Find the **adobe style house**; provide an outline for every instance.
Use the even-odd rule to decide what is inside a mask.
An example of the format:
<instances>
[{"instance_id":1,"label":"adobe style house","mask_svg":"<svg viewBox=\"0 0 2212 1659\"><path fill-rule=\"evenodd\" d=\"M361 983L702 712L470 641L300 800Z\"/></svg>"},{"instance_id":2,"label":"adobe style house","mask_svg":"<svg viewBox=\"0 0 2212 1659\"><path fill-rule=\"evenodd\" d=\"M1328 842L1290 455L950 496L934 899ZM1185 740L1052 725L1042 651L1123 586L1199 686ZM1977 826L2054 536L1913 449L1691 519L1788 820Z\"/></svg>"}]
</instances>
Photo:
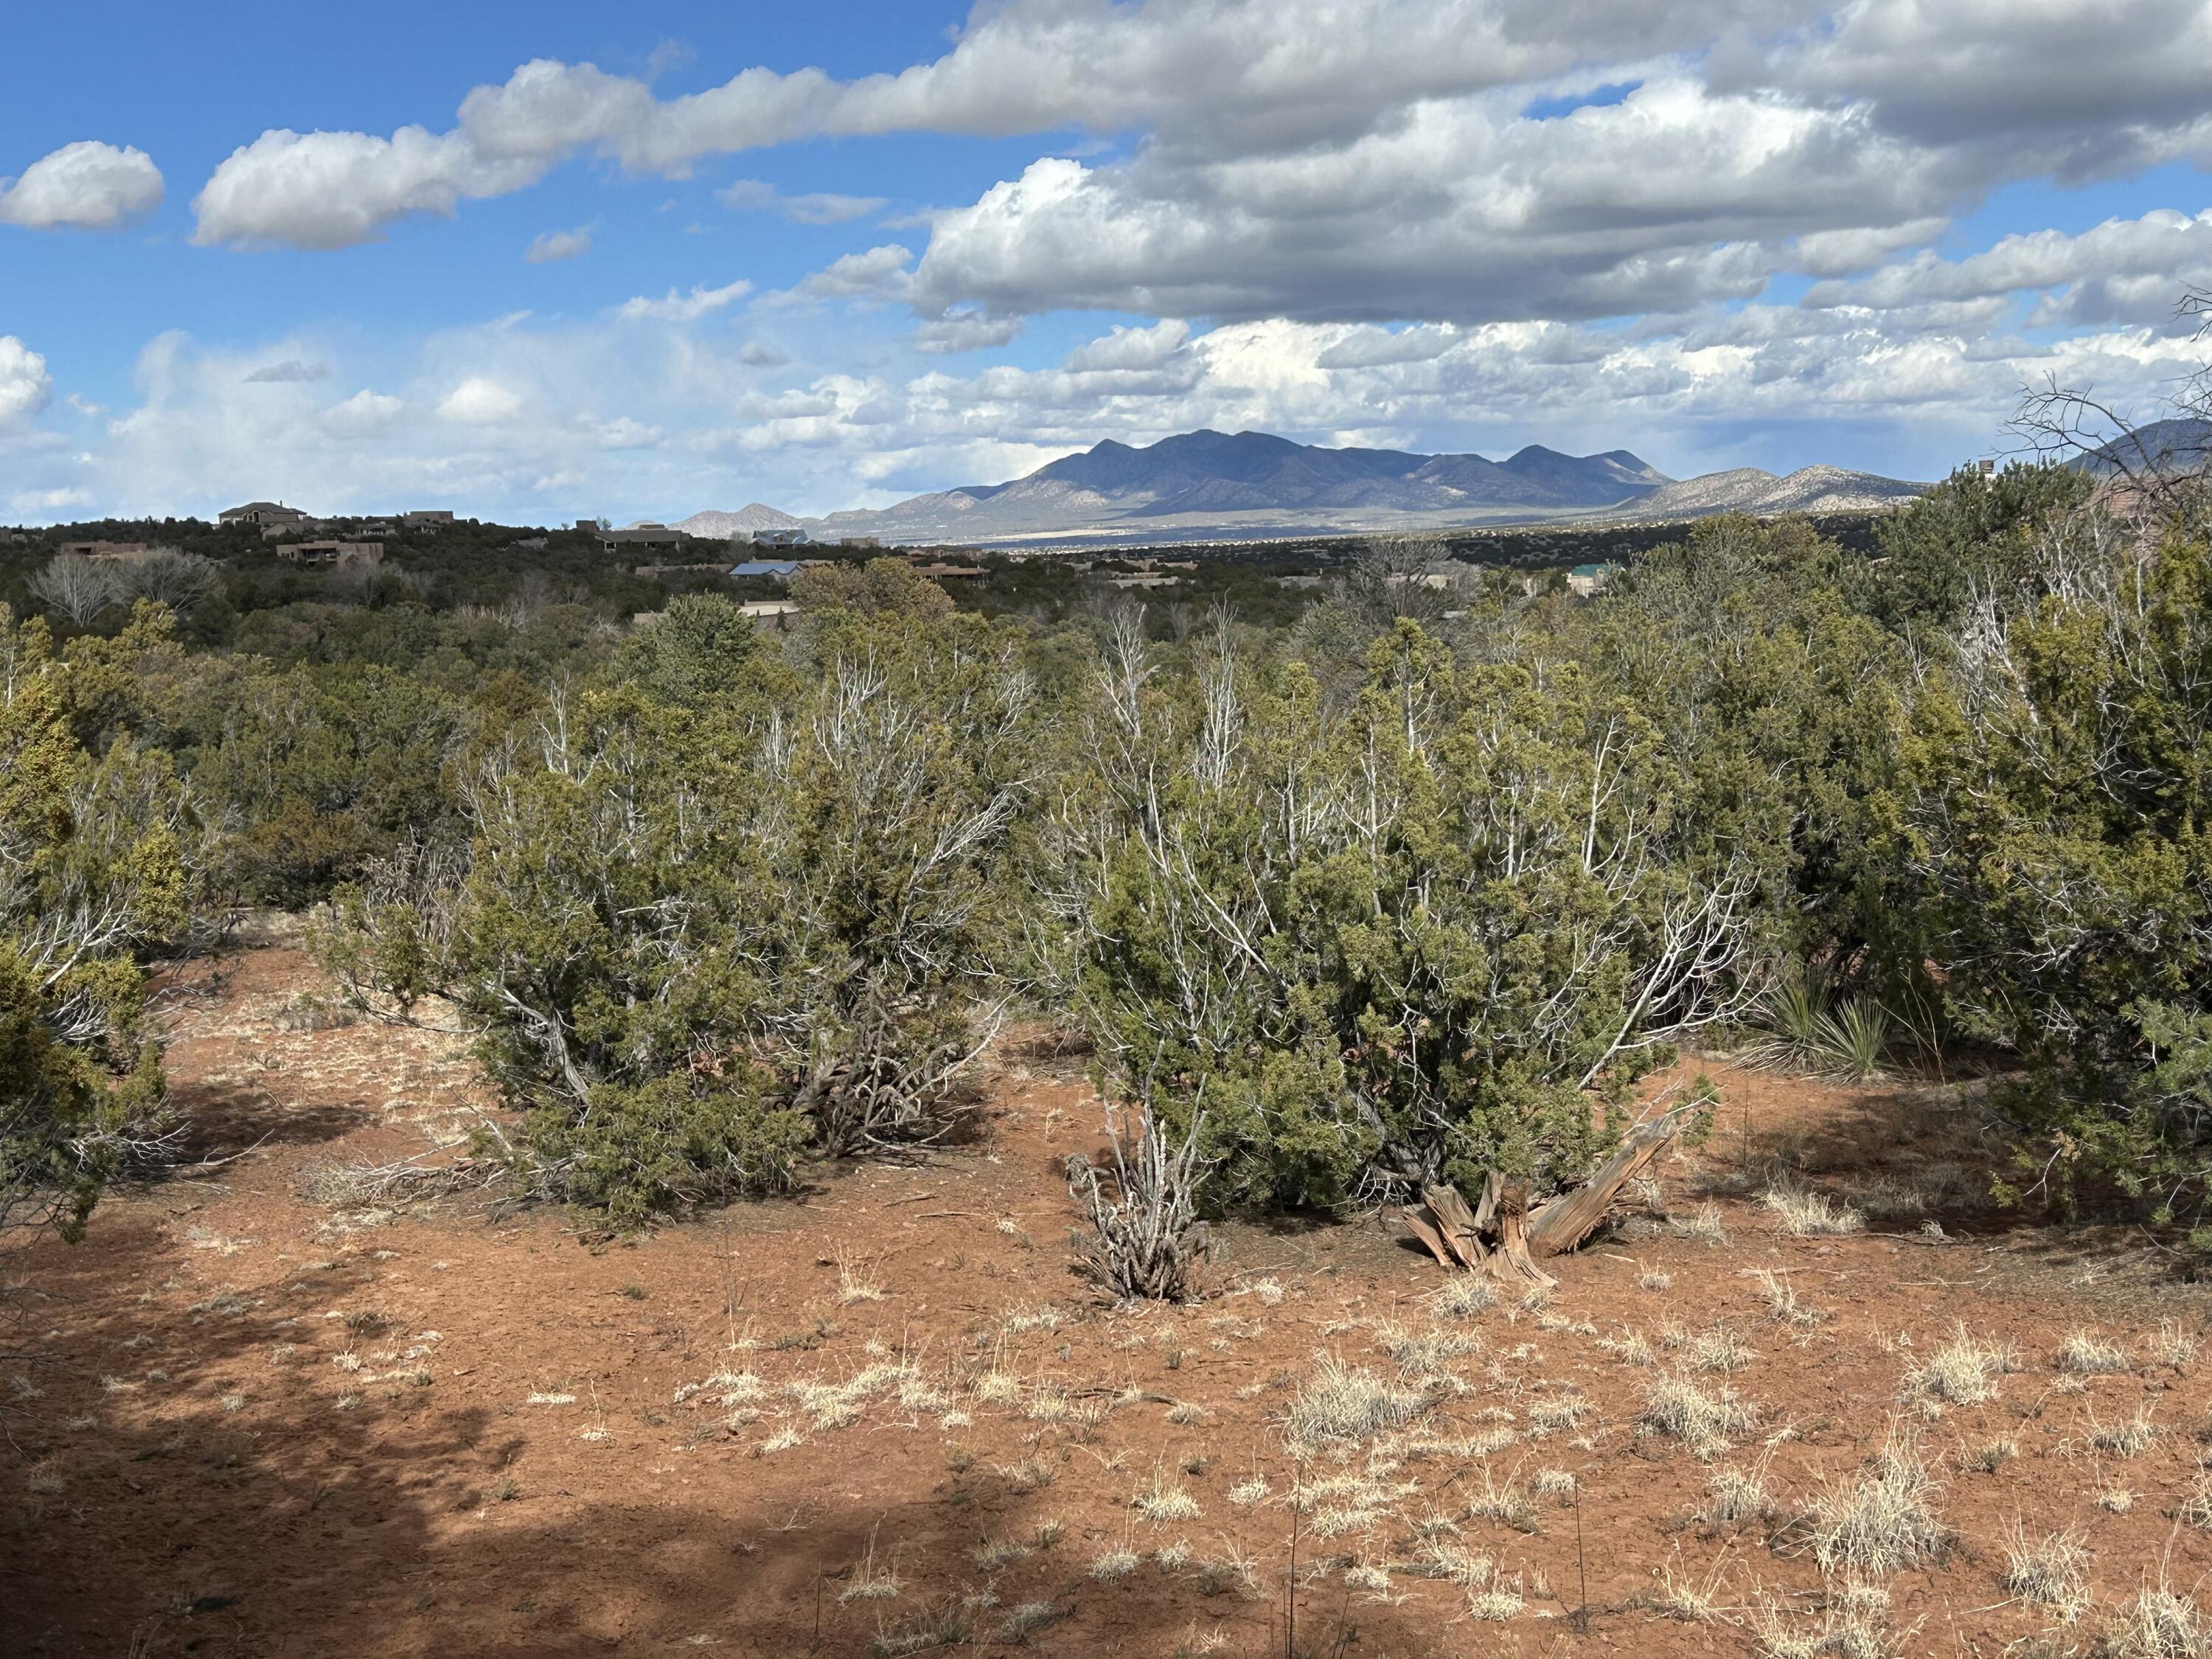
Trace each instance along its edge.
<instances>
[{"instance_id":1,"label":"adobe style house","mask_svg":"<svg viewBox=\"0 0 2212 1659\"><path fill-rule=\"evenodd\" d=\"M315 521L306 513L277 503L256 501L221 512L218 522L224 526L256 526L266 532L271 528L298 530L310 527Z\"/></svg>"},{"instance_id":2,"label":"adobe style house","mask_svg":"<svg viewBox=\"0 0 2212 1659\"><path fill-rule=\"evenodd\" d=\"M406 528L432 528L453 526L456 521L455 514L450 511L411 511L402 514L399 518L400 526Z\"/></svg>"},{"instance_id":3,"label":"adobe style house","mask_svg":"<svg viewBox=\"0 0 2212 1659\"><path fill-rule=\"evenodd\" d=\"M621 530L594 528L603 551L611 553L621 548L676 550L688 538L684 532L657 524L647 523Z\"/></svg>"}]
</instances>

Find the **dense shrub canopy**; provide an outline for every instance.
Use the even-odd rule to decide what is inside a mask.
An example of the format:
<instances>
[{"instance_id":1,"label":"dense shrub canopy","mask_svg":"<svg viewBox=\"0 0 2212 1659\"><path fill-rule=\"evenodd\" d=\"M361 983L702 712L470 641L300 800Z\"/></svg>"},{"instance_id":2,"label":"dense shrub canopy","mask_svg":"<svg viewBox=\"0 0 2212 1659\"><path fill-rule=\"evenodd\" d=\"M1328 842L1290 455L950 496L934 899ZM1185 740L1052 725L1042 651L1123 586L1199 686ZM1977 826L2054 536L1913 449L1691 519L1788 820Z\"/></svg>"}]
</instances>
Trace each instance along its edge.
<instances>
[{"instance_id":1,"label":"dense shrub canopy","mask_svg":"<svg viewBox=\"0 0 2212 1659\"><path fill-rule=\"evenodd\" d=\"M193 799L178 782L166 756L108 732L101 714L113 685L100 653L60 659L42 623L20 623L0 605L0 1227L56 1221L72 1236L82 1226L106 1178L157 1133L162 1084L158 1049L145 1029L143 951L185 939L199 907L207 836ZM126 633L125 650L154 649L165 639L160 613L144 613Z\"/></svg>"},{"instance_id":2,"label":"dense shrub canopy","mask_svg":"<svg viewBox=\"0 0 2212 1659\"><path fill-rule=\"evenodd\" d=\"M2022 467L1959 474L1881 524L1871 560L1796 522L1717 518L1639 551L1600 599L1492 576L1435 590L1420 548L1387 548L1298 599L1234 562L1146 607L1057 565L1023 568L987 603L957 601L896 559L804 572L789 627L751 621L718 576L635 621L667 587L592 566L590 538L563 533L506 586L494 531L471 526L441 554L313 580L252 544L182 531L194 591L125 612L62 568L39 581L51 622L6 623L0 786L0 1073L7 1079L6 1179L75 1216L160 1088L139 1012L147 956L231 903L331 904L320 947L348 985L386 1012L446 997L518 1112L505 1149L533 1187L633 1222L698 1201L789 1184L805 1156L898 1147L942 1133L963 1073L1010 1006L1081 1030L1108 1097L1184 1147L1210 1207L1357 1205L1500 1173L1541 1192L1574 1182L1618 1135L1633 1085L1696 1034L1754 1020L1771 988L1825 986L1941 1048L1977 1044L2018 1127L2016 1198L2135 1193L2161 1216L2200 1218L2212 1149L2212 880L2204 843L2211 557L2191 518L2097 495L2081 473ZM21 593L46 562L0 573Z\"/></svg>"}]
</instances>

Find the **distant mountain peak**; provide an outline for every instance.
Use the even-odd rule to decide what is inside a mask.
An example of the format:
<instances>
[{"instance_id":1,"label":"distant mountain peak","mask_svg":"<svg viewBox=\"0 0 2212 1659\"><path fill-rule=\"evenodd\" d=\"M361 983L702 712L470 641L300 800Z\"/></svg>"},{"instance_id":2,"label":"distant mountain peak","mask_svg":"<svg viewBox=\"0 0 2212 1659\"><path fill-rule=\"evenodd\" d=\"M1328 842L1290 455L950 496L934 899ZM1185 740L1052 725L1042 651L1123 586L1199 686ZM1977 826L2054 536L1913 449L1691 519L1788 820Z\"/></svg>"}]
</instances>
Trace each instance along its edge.
<instances>
[{"instance_id":1,"label":"distant mountain peak","mask_svg":"<svg viewBox=\"0 0 2212 1659\"><path fill-rule=\"evenodd\" d=\"M804 529L803 520L755 501L735 512L708 511L698 513L670 526L689 535L707 539L736 539L768 532Z\"/></svg>"}]
</instances>

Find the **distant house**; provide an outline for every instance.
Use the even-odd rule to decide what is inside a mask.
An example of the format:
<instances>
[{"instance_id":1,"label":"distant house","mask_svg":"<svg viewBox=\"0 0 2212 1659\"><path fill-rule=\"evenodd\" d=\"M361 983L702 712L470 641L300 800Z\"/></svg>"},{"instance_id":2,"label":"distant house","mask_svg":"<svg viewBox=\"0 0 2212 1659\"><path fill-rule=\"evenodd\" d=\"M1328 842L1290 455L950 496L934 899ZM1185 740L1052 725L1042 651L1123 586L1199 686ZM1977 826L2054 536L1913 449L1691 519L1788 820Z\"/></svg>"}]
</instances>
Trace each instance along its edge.
<instances>
[{"instance_id":1,"label":"distant house","mask_svg":"<svg viewBox=\"0 0 2212 1659\"><path fill-rule=\"evenodd\" d=\"M1574 568L1568 574L1567 584L1571 592L1580 597L1589 597L1604 591L1621 567L1609 563L1587 563Z\"/></svg>"},{"instance_id":2,"label":"distant house","mask_svg":"<svg viewBox=\"0 0 2212 1659\"><path fill-rule=\"evenodd\" d=\"M778 529L752 532L749 538L750 544L756 547L783 548L807 545L810 538L804 529Z\"/></svg>"},{"instance_id":3,"label":"distant house","mask_svg":"<svg viewBox=\"0 0 2212 1659\"><path fill-rule=\"evenodd\" d=\"M599 529L596 532L602 550L611 553L623 548L676 550L687 539L684 532L657 524L641 524L627 530Z\"/></svg>"},{"instance_id":4,"label":"distant house","mask_svg":"<svg viewBox=\"0 0 2212 1659\"><path fill-rule=\"evenodd\" d=\"M308 564L331 564L351 562L380 563L385 549L381 542L323 540L286 544L275 549L279 557L292 562Z\"/></svg>"},{"instance_id":5,"label":"distant house","mask_svg":"<svg viewBox=\"0 0 2212 1659\"><path fill-rule=\"evenodd\" d=\"M915 574L935 580L984 579L989 572L982 567L963 566L943 562L918 563L911 567Z\"/></svg>"},{"instance_id":6,"label":"distant house","mask_svg":"<svg viewBox=\"0 0 2212 1659\"><path fill-rule=\"evenodd\" d=\"M549 544L548 538L542 536L520 538L509 545L522 550L538 551L545 550Z\"/></svg>"},{"instance_id":7,"label":"distant house","mask_svg":"<svg viewBox=\"0 0 2212 1659\"><path fill-rule=\"evenodd\" d=\"M277 503L257 501L222 511L219 515L219 523L222 526L261 527L265 533L272 527L282 529L301 529L307 527L313 522L307 514Z\"/></svg>"},{"instance_id":8,"label":"distant house","mask_svg":"<svg viewBox=\"0 0 2212 1659\"><path fill-rule=\"evenodd\" d=\"M748 560L732 567L727 574L733 578L757 577L787 579L800 568L796 561L777 561Z\"/></svg>"},{"instance_id":9,"label":"distant house","mask_svg":"<svg viewBox=\"0 0 2212 1659\"><path fill-rule=\"evenodd\" d=\"M1147 589L1175 586L1180 579L1170 575L1150 574L1109 574L1105 579L1109 586L1121 589L1142 588Z\"/></svg>"},{"instance_id":10,"label":"distant house","mask_svg":"<svg viewBox=\"0 0 2212 1659\"><path fill-rule=\"evenodd\" d=\"M402 514L399 518L400 526L408 528L425 528L453 526L456 521L455 514L450 511L411 511Z\"/></svg>"}]
</instances>

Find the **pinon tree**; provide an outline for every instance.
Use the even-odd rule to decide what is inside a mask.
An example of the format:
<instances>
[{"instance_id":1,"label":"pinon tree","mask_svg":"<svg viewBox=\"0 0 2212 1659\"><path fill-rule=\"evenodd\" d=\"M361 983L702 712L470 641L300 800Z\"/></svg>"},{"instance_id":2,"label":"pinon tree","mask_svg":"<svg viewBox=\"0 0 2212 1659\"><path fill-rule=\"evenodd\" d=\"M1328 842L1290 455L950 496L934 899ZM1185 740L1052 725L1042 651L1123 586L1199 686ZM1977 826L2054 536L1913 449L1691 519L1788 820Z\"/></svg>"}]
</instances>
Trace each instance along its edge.
<instances>
[{"instance_id":1,"label":"pinon tree","mask_svg":"<svg viewBox=\"0 0 2212 1659\"><path fill-rule=\"evenodd\" d=\"M1942 965L1953 1017L1965 1031L2009 1046L2026 1062L2026 1083L2000 1091L2026 1129L2011 1192L2073 1200L2085 1181L2109 1182L2151 1199L2161 1218L2201 1218L2212 1165L2212 548L2185 529L2146 536L2141 523L2088 507L2045 525L2022 558L2020 580L1978 591L1953 638L1949 661L1923 688L1905 760L1911 792L1900 822L1906 866L1923 883L1931 951Z\"/></svg>"},{"instance_id":2,"label":"pinon tree","mask_svg":"<svg viewBox=\"0 0 2212 1659\"><path fill-rule=\"evenodd\" d=\"M749 630L726 629L720 614L672 615L623 663L640 677L560 695L536 732L492 754L466 788L466 848L427 850L343 895L327 956L364 994L403 999L441 991L477 1030L490 1072L525 1115L518 1164L541 1191L599 1207L628 1225L696 1201L787 1185L807 1146L830 1154L905 1144L935 1133L947 1094L988 1034L1000 993L989 970L993 938L1007 909L1000 854L1025 787L1029 685L1005 646L976 621L860 612L834 605L811 619L817 660L797 677Z\"/></svg>"},{"instance_id":3,"label":"pinon tree","mask_svg":"<svg viewBox=\"0 0 2212 1659\"><path fill-rule=\"evenodd\" d=\"M98 672L57 658L43 622L19 623L0 605L0 1230L54 1224L72 1237L82 1228L106 1182L131 1159L158 1150L163 1087L159 1047L144 1018L144 951L185 933L192 920L210 839L189 792L179 784L165 757L118 735L94 753L72 727L98 696ZM160 632L157 619L140 617L140 631Z\"/></svg>"},{"instance_id":4,"label":"pinon tree","mask_svg":"<svg viewBox=\"0 0 2212 1659\"><path fill-rule=\"evenodd\" d=\"M1369 651L1364 685L1349 712L1331 717L1304 665L1248 663L1218 629L1188 676L1165 672L1132 623L1109 631L1085 725L1045 832L1058 950L1044 951L1066 998L1096 1039L1106 1090L1178 1139L1195 1122L1216 1204L1318 1205L1403 1196L1438 1181L1477 1192L1493 1172L1543 1195L1578 1180L1619 1133L1627 1085L1668 1055L1670 1040L1746 1006L1760 890L1756 861L1685 818L1676 805L1693 794L1649 720L1570 663L1461 664L1419 624L1402 619Z\"/></svg>"}]
</instances>

